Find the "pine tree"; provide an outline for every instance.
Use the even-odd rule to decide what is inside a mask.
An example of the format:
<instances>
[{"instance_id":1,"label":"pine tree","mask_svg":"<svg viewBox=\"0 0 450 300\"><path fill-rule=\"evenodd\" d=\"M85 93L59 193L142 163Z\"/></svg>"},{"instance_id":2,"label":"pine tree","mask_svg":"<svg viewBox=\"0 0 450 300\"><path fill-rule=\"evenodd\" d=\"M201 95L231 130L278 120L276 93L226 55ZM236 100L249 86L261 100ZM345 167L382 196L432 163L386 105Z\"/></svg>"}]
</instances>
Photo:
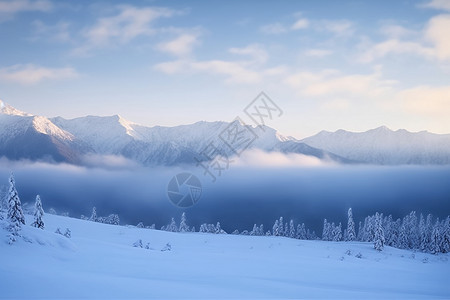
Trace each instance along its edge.
<instances>
[{"instance_id":1,"label":"pine tree","mask_svg":"<svg viewBox=\"0 0 450 300\"><path fill-rule=\"evenodd\" d=\"M438 219L435 224L433 228L431 236L430 251L431 253L436 254L440 252L441 252L441 236L439 219Z\"/></svg>"},{"instance_id":2,"label":"pine tree","mask_svg":"<svg viewBox=\"0 0 450 300\"><path fill-rule=\"evenodd\" d=\"M32 226L42 229L44 229L44 223L42 219L43 215L44 215L44 211L42 207L42 203L39 195L37 195L36 198L35 205L35 209L34 214L35 220L32 224Z\"/></svg>"},{"instance_id":3,"label":"pine tree","mask_svg":"<svg viewBox=\"0 0 450 300\"><path fill-rule=\"evenodd\" d=\"M279 236L279 222L280 221L276 220L273 226L272 235L275 236Z\"/></svg>"},{"instance_id":4,"label":"pine tree","mask_svg":"<svg viewBox=\"0 0 450 300\"><path fill-rule=\"evenodd\" d=\"M179 228L179 232L189 232L189 227L186 222L186 215L184 211L181 216L180 224Z\"/></svg>"},{"instance_id":5,"label":"pine tree","mask_svg":"<svg viewBox=\"0 0 450 300\"><path fill-rule=\"evenodd\" d=\"M15 187L15 180L13 174L10 175L9 182L10 184L8 202L8 212L7 216L9 223L9 229L12 233L13 236L20 236L21 225L25 223L25 218L23 213L21 204L19 196L17 191Z\"/></svg>"},{"instance_id":6,"label":"pine tree","mask_svg":"<svg viewBox=\"0 0 450 300\"><path fill-rule=\"evenodd\" d=\"M289 229L290 227L289 233L289 237L291 238L295 238L295 231L294 222L291 218L290 223Z\"/></svg>"},{"instance_id":7,"label":"pine tree","mask_svg":"<svg viewBox=\"0 0 450 300\"><path fill-rule=\"evenodd\" d=\"M340 222L338 226L333 225L335 224L333 222L332 225L332 240L335 241L341 241L342 239L342 227Z\"/></svg>"},{"instance_id":8,"label":"pine tree","mask_svg":"<svg viewBox=\"0 0 450 300\"><path fill-rule=\"evenodd\" d=\"M98 220L97 216L96 207L94 206L92 210L92 212L91 216L89 220L95 222L99 221Z\"/></svg>"},{"instance_id":9,"label":"pine tree","mask_svg":"<svg viewBox=\"0 0 450 300\"><path fill-rule=\"evenodd\" d=\"M281 217L279 218L279 222L278 235L280 236L284 236L284 226L283 217Z\"/></svg>"},{"instance_id":10,"label":"pine tree","mask_svg":"<svg viewBox=\"0 0 450 300\"><path fill-rule=\"evenodd\" d=\"M374 227L375 227L374 232L374 248L379 251L382 251L384 247L385 242L384 231L382 225L382 216L377 212L375 216L375 220Z\"/></svg>"},{"instance_id":11,"label":"pine tree","mask_svg":"<svg viewBox=\"0 0 450 300\"><path fill-rule=\"evenodd\" d=\"M256 224L254 224L252 231L250 233L251 236L255 236L258 235L258 228Z\"/></svg>"},{"instance_id":12,"label":"pine tree","mask_svg":"<svg viewBox=\"0 0 450 300\"><path fill-rule=\"evenodd\" d=\"M347 233L347 241L353 241L356 239L355 224L353 220L352 210L353 209L349 208L348 212L348 216Z\"/></svg>"},{"instance_id":13,"label":"pine tree","mask_svg":"<svg viewBox=\"0 0 450 300\"><path fill-rule=\"evenodd\" d=\"M322 236L322 240L327 241L329 240L329 232L330 234L329 230L330 229L329 227L329 222L328 224L327 219L324 219L323 231Z\"/></svg>"},{"instance_id":14,"label":"pine tree","mask_svg":"<svg viewBox=\"0 0 450 300\"><path fill-rule=\"evenodd\" d=\"M178 226L177 226L175 221L173 217L172 216L171 223L168 225L167 230L168 231L173 232L177 232L178 230Z\"/></svg>"},{"instance_id":15,"label":"pine tree","mask_svg":"<svg viewBox=\"0 0 450 300\"><path fill-rule=\"evenodd\" d=\"M64 234L65 237L70 238L71 238L71 232L69 228L66 228L66 230Z\"/></svg>"}]
</instances>

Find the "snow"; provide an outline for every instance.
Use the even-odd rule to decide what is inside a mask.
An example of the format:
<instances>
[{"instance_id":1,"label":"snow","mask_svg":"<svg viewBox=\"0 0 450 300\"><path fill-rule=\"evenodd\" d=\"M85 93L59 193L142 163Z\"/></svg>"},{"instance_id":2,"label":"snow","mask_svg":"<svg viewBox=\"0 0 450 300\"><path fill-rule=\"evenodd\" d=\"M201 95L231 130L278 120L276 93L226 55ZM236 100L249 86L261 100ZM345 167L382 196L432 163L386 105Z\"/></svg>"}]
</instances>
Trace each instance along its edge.
<instances>
[{"instance_id":1,"label":"snow","mask_svg":"<svg viewBox=\"0 0 450 300\"><path fill-rule=\"evenodd\" d=\"M349 159L361 162L386 165L417 164L450 164L450 134L435 134L424 131L418 132L412 132L402 129L394 131L382 125L381 127L364 132L350 132L341 129L335 132L322 131L316 135L306 138L301 141L311 146L325 150Z\"/></svg>"},{"instance_id":2,"label":"snow","mask_svg":"<svg viewBox=\"0 0 450 300\"><path fill-rule=\"evenodd\" d=\"M22 227L22 237L12 245L8 245L7 231L0 228L0 298L169 298L375 298L450 298L450 289L448 283L449 267L448 254L434 255L386 247L380 252L374 250L372 243L307 241L277 237L221 235L194 233L175 233L125 226L114 226L47 214L44 217L45 231L28 225ZM59 227L63 233L67 227L73 233L70 239L53 232ZM132 247L141 238L143 245L149 243L150 249ZM168 243L172 244L171 251L161 251ZM27 224L32 224L33 218L27 214ZM363 258L355 257L360 252Z\"/></svg>"}]
</instances>

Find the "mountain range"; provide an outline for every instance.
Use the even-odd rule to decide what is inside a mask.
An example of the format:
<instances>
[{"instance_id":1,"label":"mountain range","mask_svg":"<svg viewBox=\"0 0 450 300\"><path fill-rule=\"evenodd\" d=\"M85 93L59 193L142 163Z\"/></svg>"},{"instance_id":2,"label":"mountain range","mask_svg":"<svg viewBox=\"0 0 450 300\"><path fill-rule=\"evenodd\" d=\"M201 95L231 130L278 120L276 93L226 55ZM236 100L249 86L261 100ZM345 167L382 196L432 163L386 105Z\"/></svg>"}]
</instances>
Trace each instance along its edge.
<instances>
[{"instance_id":1,"label":"mountain range","mask_svg":"<svg viewBox=\"0 0 450 300\"><path fill-rule=\"evenodd\" d=\"M266 126L248 126L237 121L229 122L209 122L201 121L193 124L170 127L155 126L147 127L128 121L118 115L105 117L89 116L67 120L61 117L50 118L30 114L19 110L0 100L0 155L11 160L39 160L77 164L83 164L87 155L109 155L122 156L145 166L191 164L211 159L213 153L219 154L223 157L238 154L248 147L269 152L296 153L340 163L363 163L389 165L410 164L450 164L450 134L435 134L423 131L414 133L403 130L393 131L385 127L381 127L361 133L357 133L340 130L333 132L323 131L313 136L300 140L283 135L274 129ZM224 137L224 133L228 133L232 130L243 134L243 143L231 146Z\"/></svg>"}]
</instances>

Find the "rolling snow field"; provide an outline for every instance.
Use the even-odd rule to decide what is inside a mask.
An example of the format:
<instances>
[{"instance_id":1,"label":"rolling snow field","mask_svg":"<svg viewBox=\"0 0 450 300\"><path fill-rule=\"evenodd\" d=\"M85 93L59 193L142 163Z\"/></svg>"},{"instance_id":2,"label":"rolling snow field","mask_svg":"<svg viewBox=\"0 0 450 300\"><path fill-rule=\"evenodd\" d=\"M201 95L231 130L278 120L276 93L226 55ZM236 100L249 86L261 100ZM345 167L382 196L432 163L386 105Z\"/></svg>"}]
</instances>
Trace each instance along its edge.
<instances>
[{"instance_id":1,"label":"rolling snow field","mask_svg":"<svg viewBox=\"0 0 450 300\"><path fill-rule=\"evenodd\" d=\"M387 247L381 252L374 251L372 243L307 241L278 237L222 235L195 233L173 233L129 226L117 226L46 214L44 218L45 230L32 227L33 216L26 215L27 225L22 226L21 236L10 246L5 220L0 221L0 298L21 298L25 299L46 298L270 298L388 298L392 299L441 298L450 298L450 263L448 254L434 255ZM71 239L53 232L59 227L64 234L67 227L71 230ZM138 239L142 240L144 248L132 247ZM168 242L171 246L171 251L162 251ZM150 250L145 248L148 242Z\"/></svg>"}]
</instances>

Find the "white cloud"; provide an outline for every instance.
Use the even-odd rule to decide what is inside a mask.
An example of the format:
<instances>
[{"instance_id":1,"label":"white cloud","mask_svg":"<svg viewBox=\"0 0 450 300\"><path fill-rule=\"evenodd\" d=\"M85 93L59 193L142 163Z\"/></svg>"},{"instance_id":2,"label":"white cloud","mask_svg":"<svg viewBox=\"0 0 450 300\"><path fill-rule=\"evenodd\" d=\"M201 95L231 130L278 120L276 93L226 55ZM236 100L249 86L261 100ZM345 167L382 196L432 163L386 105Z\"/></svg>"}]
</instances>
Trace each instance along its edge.
<instances>
[{"instance_id":1,"label":"white cloud","mask_svg":"<svg viewBox=\"0 0 450 300\"><path fill-rule=\"evenodd\" d=\"M269 56L267 52L264 50L262 46L256 44L252 44L242 48L231 48L230 47L229 52L234 54L241 55L249 56L251 57L253 62L258 63L264 63L268 60Z\"/></svg>"},{"instance_id":2,"label":"white cloud","mask_svg":"<svg viewBox=\"0 0 450 300\"><path fill-rule=\"evenodd\" d=\"M256 83L260 81L262 77L260 73L247 68L246 69L245 63L241 62L219 60L201 61L195 61L177 60L179 61L166 62L158 64L154 68L168 74L173 74L185 72L202 72L206 73L226 76L226 83L242 83L246 84L251 83Z\"/></svg>"},{"instance_id":3,"label":"white cloud","mask_svg":"<svg viewBox=\"0 0 450 300\"><path fill-rule=\"evenodd\" d=\"M385 25L380 28L381 33L382 33L390 38L400 38L412 35L416 33L414 31L399 25L393 24L389 25Z\"/></svg>"},{"instance_id":4,"label":"white cloud","mask_svg":"<svg viewBox=\"0 0 450 300\"><path fill-rule=\"evenodd\" d=\"M294 153L288 153L288 154L277 152L267 152L257 149L252 149L245 151L238 157L233 157L231 160L233 161L233 165L239 166L264 167L296 167L307 166L305 167L314 166L328 166L336 164L330 160L322 160L317 157Z\"/></svg>"},{"instance_id":5,"label":"white cloud","mask_svg":"<svg viewBox=\"0 0 450 300\"><path fill-rule=\"evenodd\" d=\"M20 12L27 11L40 11L45 12L49 11L54 7L50 1L44 0L31 1L29 0L13 0L11 1L0 1L0 14L4 14L13 15Z\"/></svg>"},{"instance_id":6,"label":"white cloud","mask_svg":"<svg viewBox=\"0 0 450 300\"><path fill-rule=\"evenodd\" d=\"M383 80L381 74L380 70L375 70L375 72L371 74L359 74L343 75L335 70L322 70L324 71L314 73L312 72L299 72L291 75L286 78L285 82L303 96L317 97L328 96L338 97L336 96L347 97L368 97L372 98L378 96L391 90L395 82L387 80Z\"/></svg>"},{"instance_id":7,"label":"white cloud","mask_svg":"<svg viewBox=\"0 0 450 300\"><path fill-rule=\"evenodd\" d=\"M308 28L310 24L309 20L304 18L297 20L291 27L292 30L296 30Z\"/></svg>"},{"instance_id":8,"label":"white cloud","mask_svg":"<svg viewBox=\"0 0 450 300\"><path fill-rule=\"evenodd\" d=\"M358 60L364 63L372 62L376 59L384 57L390 54L404 54L409 53L423 56L432 57L435 53L434 49L429 47L425 47L418 43L414 42L403 41L396 39L390 39L379 43L372 46L368 50L361 54Z\"/></svg>"},{"instance_id":9,"label":"white cloud","mask_svg":"<svg viewBox=\"0 0 450 300\"><path fill-rule=\"evenodd\" d=\"M15 65L8 67L0 69L0 80L5 81L14 82L22 84L35 84L41 81L46 80L56 80L69 79L77 77L78 73L72 68L47 68L30 64L25 65Z\"/></svg>"},{"instance_id":10,"label":"white cloud","mask_svg":"<svg viewBox=\"0 0 450 300\"><path fill-rule=\"evenodd\" d=\"M324 57L332 54L333 52L333 51L325 49L310 49L304 52L306 56L317 57Z\"/></svg>"},{"instance_id":11,"label":"white cloud","mask_svg":"<svg viewBox=\"0 0 450 300\"><path fill-rule=\"evenodd\" d=\"M422 115L445 117L448 122L448 116L450 116L450 86L435 87L427 86L421 86L405 90L398 93L398 98L403 108L411 112Z\"/></svg>"},{"instance_id":12,"label":"white cloud","mask_svg":"<svg viewBox=\"0 0 450 300\"><path fill-rule=\"evenodd\" d=\"M118 13L113 16L100 18L95 25L84 30L83 35L86 41L85 44L75 50L74 54L85 54L94 48L127 43L140 36L149 36L155 34L157 30L151 24L156 20L165 17L170 17L176 14L176 11L165 8L145 7L136 7L128 5L117 6Z\"/></svg>"},{"instance_id":13,"label":"white cloud","mask_svg":"<svg viewBox=\"0 0 450 300\"><path fill-rule=\"evenodd\" d=\"M164 52L167 52L176 56L184 56L189 55L192 51L193 47L198 43L198 36L194 34L182 34L174 39L170 41L161 43L157 45L157 49Z\"/></svg>"},{"instance_id":14,"label":"white cloud","mask_svg":"<svg viewBox=\"0 0 450 300\"><path fill-rule=\"evenodd\" d=\"M280 34L284 33L288 31L286 27L279 23L274 23L270 24L264 25L260 27L261 32L265 33L266 34Z\"/></svg>"},{"instance_id":15,"label":"white cloud","mask_svg":"<svg viewBox=\"0 0 450 300\"><path fill-rule=\"evenodd\" d=\"M40 37L46 37L52 40L62 42L69 42L72 40L69 31L70 24L66 22L59 22L54 25L45 25L41 20L37 20L32 23L35 31L35 35L32 39L34 40Z\"/></svg>"},{"instance_id":16,"label":"white cloud","mask_svg":"<svg viewBox=\"0 0 450 300\"><path fill-rule=\"evenodd\" d=\"M425 37L434 44L434 55L440 60L446 60L450 59L450 15L446 14L447 15L440 15L432 18L429 22L425 32Z\"/></svg>"},{"instance_id":17,"label":"white cloud","mask_svg":"<svg viewBox=\"0 0 450 300\"><path fill-rule=\"evenodd\" d=\"M446 0L433 0L421 6L425 7L437 9L441 10L445 10L450 11L450 1Z\"/></svg>"},{"instance_id":18,"label":"white cloud","mask_svg":"<svg viewBox=\"0 0 450 300\"><path fill-rule=\"evenodd\" d=\"M328 31L333 33L337 36L349 36L353 34L355 30L354 27L353 23L347 20L324 20L326 21L322 21L319 27L320 30Z\"/></svg>"},{"instance_id":19,"label":"white cloud","mask_svg":"<svg viewBox=\"0 0 450 300\"><path fill-rule=\"evenodd\" d=\"M391 36L395 33L399 38L394 37L384 41L368 46L366 50L360 55L359 60L364 63L368 63L391 54L412 54L424 57L428 59L436 59L441 61L450 60L450 15L445 14L434 17L430 19L425 28L420 34L420 38L413 40L400 39L400 36L405 37L408 32L403 28L399 27L390 29Z\"/></svg>"}]
</instances>

